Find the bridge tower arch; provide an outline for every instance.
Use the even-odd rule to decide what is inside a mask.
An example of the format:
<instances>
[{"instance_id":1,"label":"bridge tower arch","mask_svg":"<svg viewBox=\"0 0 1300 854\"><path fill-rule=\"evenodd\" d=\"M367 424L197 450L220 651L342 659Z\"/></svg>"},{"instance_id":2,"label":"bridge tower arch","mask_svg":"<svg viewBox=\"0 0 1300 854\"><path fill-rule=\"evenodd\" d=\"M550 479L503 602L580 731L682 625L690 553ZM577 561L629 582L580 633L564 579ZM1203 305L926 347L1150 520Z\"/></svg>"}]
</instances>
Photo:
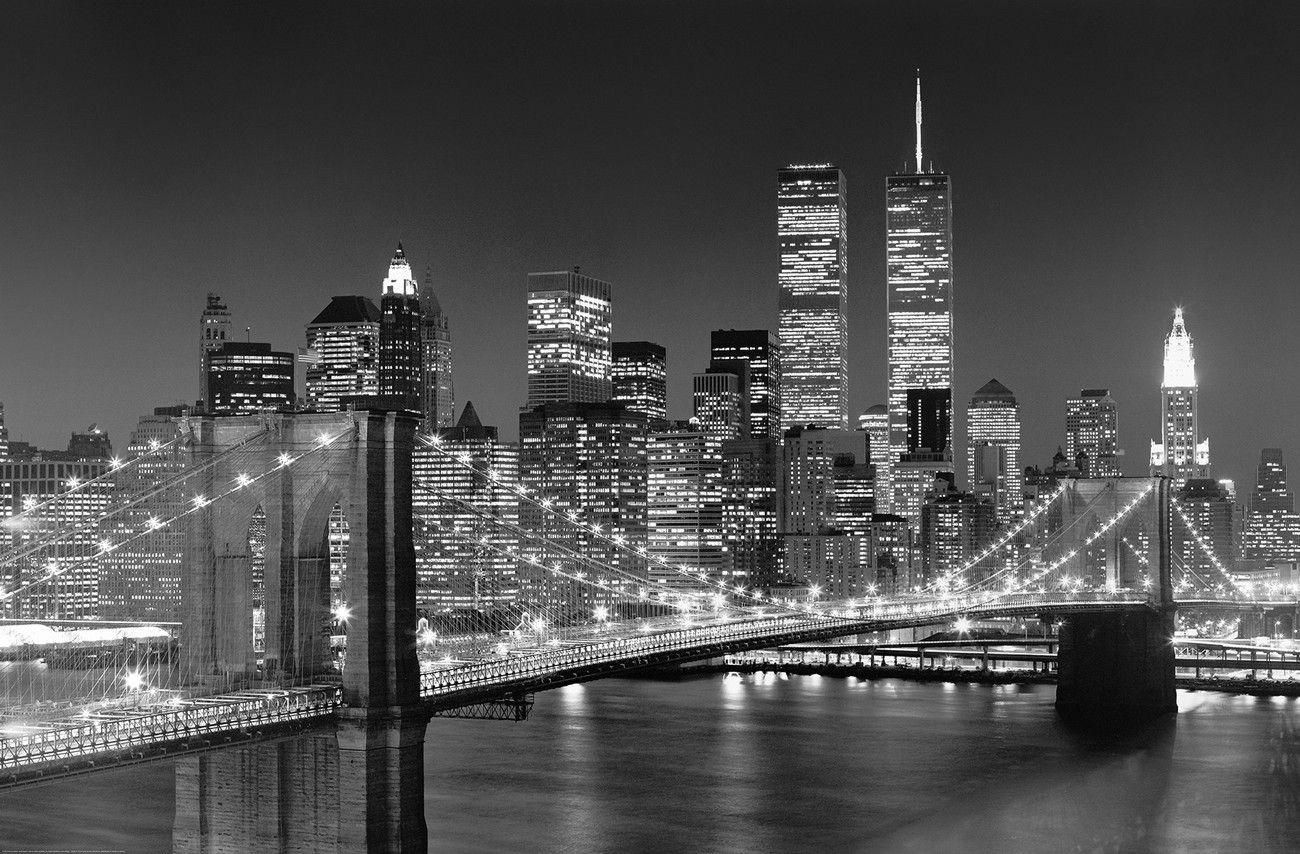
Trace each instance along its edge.
<instances>
[{"instance_id":1,"label":"bridge tower arch","mask_svg":"<svg viewBox=\"0 0 1300 854\"><path fill-rule=\"evenodd\" d=\"M204 469L194 481L201 505L189 514L182 587L186 615L181 636L184 657L198 681L218 683L231 678L232 668L225 653L244 624L232 606L231 577L220 560L220 544L247 535L248 518L257 506L266 514L264 679L278 685L336 678L330 648L329 519L336 505L342 508L350 533L342 596L349 610L347 659L341 677L344 704L335 726L339 751L338 850L425 851L427 843L423 809L423 742L429 714L420 705L416 636L416 579L411 506L411 461L419 418L410 412L358 411L190 418L193 464ZM189 771L202 775L203 759L192 759ZM231 490L243 475L247 486Z\"/></svg>"}]
</instances>

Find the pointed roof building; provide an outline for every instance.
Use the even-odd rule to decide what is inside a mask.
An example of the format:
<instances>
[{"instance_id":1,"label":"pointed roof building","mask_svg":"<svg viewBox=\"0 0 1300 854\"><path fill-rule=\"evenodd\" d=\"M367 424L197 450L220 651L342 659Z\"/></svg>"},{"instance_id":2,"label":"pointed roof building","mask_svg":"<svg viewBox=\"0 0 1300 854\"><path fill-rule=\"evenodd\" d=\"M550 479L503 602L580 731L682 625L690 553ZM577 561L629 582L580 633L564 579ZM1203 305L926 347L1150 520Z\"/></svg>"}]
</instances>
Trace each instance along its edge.
<instances>
[{"instance_id":1,"label":"pointed roof building","mask_svg":"<svg viewBox=\"0 0 1300 854\"><path fill-rule=\"evenodd\" d=\"M467 401L455 426L436 431L443 440L453 442L496 442L498 438L498 429L494 426L487 426L483 425L472 402Z\"/></svg>"},{"instance_id":2,"label":"pointed roof building","mask_svg":"<svg viewBox=\"0 0 1300 854\"><path fill-rule=\"evenodd\" d=\"M986 384L976 391L974 395L975 398L988 397L1010 397L1015 398L1013 392L994 378L989 380Z\"/></svg>"},{"instance_id":3,"label":"pointed roof building","mask_svg":"<svg viewBox=\"0 0 1300 854\"><path fill-rule=\"evenodd\" d=\"M1176 307L1172 327L1165 340L1164 355L1164 368L1162 388L1196 388L1195 362L1192 339L1188 333L1184 319L1182 306Z\"/></svg>"},{"instance_id":4,"label":"pointed roof building","mask_svg":"<svg viewBox=\"0 0 1300 854\"><path fill-rule=\"evenodd\" d=\"M336 296L331 298L331 302L310 322L309 326L344 324L378 323L382 320L380 310L372 300L365 296L356 295L352 296Z\"/></svg>"}]
</instances>

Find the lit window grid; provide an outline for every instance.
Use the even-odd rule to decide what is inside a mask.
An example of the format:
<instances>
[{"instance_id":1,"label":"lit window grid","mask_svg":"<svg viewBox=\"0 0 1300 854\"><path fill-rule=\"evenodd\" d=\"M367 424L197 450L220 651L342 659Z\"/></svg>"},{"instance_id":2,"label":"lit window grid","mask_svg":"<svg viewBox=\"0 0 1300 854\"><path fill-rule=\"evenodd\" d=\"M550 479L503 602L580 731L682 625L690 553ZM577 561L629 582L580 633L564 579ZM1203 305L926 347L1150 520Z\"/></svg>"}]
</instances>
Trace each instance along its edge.
<instances>
[{"instance_id":1,"label":"lit window grid","mask_svg":"<svg viewBox=\"0 0 1300 854\"><path fill-rule=\"evenodd\" d=\"M1207 467L1197 464L1195 456L1198 442L1197 407L1197 388L1176 387L1162 389L1162 432L1165 455L1164 474L1173 478L1176 486L1181 487L1188 479L1206 476Z\"/></svg>"},{"instance_id":2,"label":"lit window grid","mask_svg":"<svg viewBox=\"0 0 1300 854\"><path fill-rule=\"evenodd\" d=\"M847 211L843 175L837 168L816 170L781 170L778 193L778 241L780 248L779 336L781 343L782 380L781 427L812 424L847 428Z\"/></svg>"},{"instance_id":3,"label":"lit window grid","mask_svg":"<svg viewBox=\"0 0 1300 854\"><path fill-rule=\"evenodd\" d=\"M822 597L833 600L853 598L869 594L875 582L874 552L871 535L847 534L788 535L784 540L784 562L787 573L799 580L819 588Z\"/></svg>"},{"instance_id":4,"label":"lit window grid","mask_svg":"<svg viewBox=\"0 0 1300 854\"><path fill-rule=\"evenodd\" d=\"M307 347L318 354L317 362L308 366L306 372L306 393L309 406L322 411L338 411L341 407L341 398L345 396L378 394L378 380L379 322L307 326Z\"/></svg>"},{"instance_id":5,"label":"lit window grid","mask_svg":"<svg viewBox=\"0 0 1300 854\"><path fill-rule=\"evenodd\" d=\"M724 531L722 460L719 441L703 432L651 434L647 447L648 468L647 507L647 549L652 557L663 558L676 566L698 567L716 576L725 568L727 558ZM677 571L650 563L650 580L674 586L693 586Z\"/></svg>"},{"instance_id":6,"label":"lit window grid","mask_svg":"<svg viewBox=\"0 0 1300 854\"><path fill-rule=\"evenodd\" d=\"M428 490L415 489L411 500L416 521L417 605L433 612L445 612L457 609L492 609L516 604L520 590L516 561L499 550L520 548L518 535L504 526L488 522L479 515ZM505 484L514 482L518 475L518 449L513 445L492 440L464 440L444 439L439 451L416 446L412 462L414 478L440 492L458 498L510 524L519 524L519 499ZM502 480L495 483L477 472L471 471L450 455L468 454L471 467L499 471ZM448 527L472 533L474 539L486 537L488 544L473 543L445 532Z\"/></svg>"},{"instance_id":7,"label":"lit window grid","mask_svg":"<svg viewBox=\"0 0 1300 854\"><path fill-rule=\"evenodd\" d=\"M626 404L631 409L644 413L653 418L666 419L666 367L662 360L650 358L614 359L611 372L612 386L612 400Z\"/></svg>"},{"instance_id":8,"label":"lit window grid","mask_svg":"<svg viewBox=\"0 0 1300 854\"><path fill-rule=\"evenodd\" d=\"M610 372L612 367L610 285L578 274L556 274L530 274L528 302L528 406L557 402L597 402L608 400L612 393Z\"/></svg>"},{"instance_id":9,"label":"lit window grid","mask_svg":"<svg viewBox=\"0 0 1300 854\"><path fill-rule=\"evenodd\" d=\"M1118 416L1116 403L1107 396L1081 396L1067 400L1066 429L1066 456L1072 462L1080 452L1086 453L1096 467L1094 476L1105 477L1122 475L1118 463Z\"/></svg>"},{"instance_id":10,"label":"lit window grid","mask_svg":"<svg viewBox=\"0 0 1300 854\"><path fill-rule=\"evenodd\" d=\"M11 588L36 580L47 574L46 562L53 559L66 568L59 576L8 602L0 603L0 616L36 619L96 619L100 617L99 585L102 562L98 543L106 531L97 525L73 532L19 562L0 568L0 586ZM68 492L68 479L75 477L87 482L106 473L108 463L86 462L37 461L0 463L0 517L22 513L25 498L38 504ZM116 486L107 479L86 484L51 507L37 514L29 514L20 530L0 532L0 542L9 547L20 547L26 540L79 527L101 516L110 504Z\"/></svg>"},{"instance_id":11,"label":"lit window grid","mask_svg":"<svg viewBox=\"0 0 1300 854\"><path fill-rule=\"evenodd\" d=\"M968 451L967 456L967 484L974 491L976 481L975 452L978 447L987 444L999 446L1005 449L1003 464L995 476L996 512L999 524L1010 524L1023 509L1023 490L1020 485L1023 475L1020 458L1021 442L1021 429L1019 408L1015 401L1002 399L982 400L974 399L967 413Z\"/></svg>"},{"instance_id":12,"label":"lit window grid","mask_svg":"<svg viewBox=\"0 0 1300 854\"><path fill-rule=\"evenodd\" d=\"M614 421L568 413L537 417L527 412L521 416L520 480L540 500L549 500L556 512L577 511L582 519L600 524L606 535L624 536L631 547L646 545L647 482L645 422L632 419ZM527 503L520 506L521 524L528 529L546 532L546 536L603 564L615 566L631 574L646 577L646 563L594 534L563 522ZM567 597L575 607L591 607L595 597L607 594L573 582L555 579L526 565L521 568L521 601L556 601ZM572 570L590 572L591 565L576 565L568 555L542 546L537 553L549 565L557 560ZM615 589L628 583L616 577L607 580Z\"/></svg>"},{"instance_id":13,"label":"lit window grid","mask_svg":"<svg viewBox=\"0 0 1300 854\"><path fill-rule=\"evenodd\" d=\"M812 534L831 524L835 510L834 457L838 454L853 454L855 461L864 462L867 455L865 435L859 431L821 430L804 430L798 435L785 438L781 479L782 534Z\"/></svg>"},{"instance_id":14,"label":"lit window grid","mask_svg":"<svg viewBox=\"0 0 1300 854\"><path fill-rule=\"evenodd\" d=\"M707 373L693 375L693 415L699 421L705 432L717 441L738 440L747 430L748 425L744 423L744 413L738 378L734 374Z\"/></svg>"}]
</instances>

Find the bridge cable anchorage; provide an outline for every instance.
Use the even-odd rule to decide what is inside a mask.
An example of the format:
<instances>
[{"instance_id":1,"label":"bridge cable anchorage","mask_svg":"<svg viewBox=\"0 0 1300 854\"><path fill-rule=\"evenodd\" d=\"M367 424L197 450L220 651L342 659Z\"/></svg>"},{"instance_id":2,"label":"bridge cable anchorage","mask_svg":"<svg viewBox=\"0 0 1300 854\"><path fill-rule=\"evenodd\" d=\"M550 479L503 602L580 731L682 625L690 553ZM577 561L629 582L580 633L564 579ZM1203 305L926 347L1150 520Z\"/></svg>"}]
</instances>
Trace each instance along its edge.
<instances>
[{"instance_id":1,"label":"bridge cable anchorage","mask_svg":"<svg viewBox=\"0 0 1300 854\"><path fill-rule=\"evenodd\" d=\"M1170 502L1188 531L1192 534L1193 539L1207 557L1214 569L1228 581L1230 585L1238 591L1243 591L1242 585L1228 572L1219 559L1214 553L1212 548L1197 528L1176 497L1170 496Z\"/></svg>"},{"instance_id":2,"label":"bridge cable anchorage","mask_svg":"<svg viewBox=\"0 0 1300 854\"><path fill-rule=\"evenodd\" d=\"M75 525L57 526L46 532L35 538L24 538L21 544L0 553L0 567L9 566L24 558L99 527L109 520L180 487L187 480L238 454L248 451L254 443L265 439L267 434L263 431L251 436L221 453L154 483L110 506L97 515L77 519ZM38 528L45 517L39 511L42 507L57 512L61 502L93 482L108 487L112 485L111 476L128 469L129 464L123 464L109 473L85 482L69 483L69 490L7 519L0 525L18 531L34 522ZM135 464L147 458L151 452L129 461ZM159 451L175 445L174 441L159 445Z\"/></svg>"},{"instance_id":3,"label":"bridge cable anchorage","mask_svg":"<svg viewBox=\"0 0 1300 854\"><path fill-rule=\"evenodd\" d=\"M440 437L432 434L420 437L426 446L465 469L481 476L509 491L545 515L577 528L628 554L689 579L694 583L703 583L727 594L749 598L757 603L767 601L760 591L747 590L743 585L727 586L725 582L712 580L705 570L672 563L661 556L651 556L645 547L632 547L624 537L606 533L598 523L584 523L577 510L563 512L555 508L551 500L535 496L532 490L522 484L510 482L497 471L474 465L467 453L455 453L444 447ZM814 609L805 609L787 602L783 607L821 615Z\"/></svg>"}]
</instances>

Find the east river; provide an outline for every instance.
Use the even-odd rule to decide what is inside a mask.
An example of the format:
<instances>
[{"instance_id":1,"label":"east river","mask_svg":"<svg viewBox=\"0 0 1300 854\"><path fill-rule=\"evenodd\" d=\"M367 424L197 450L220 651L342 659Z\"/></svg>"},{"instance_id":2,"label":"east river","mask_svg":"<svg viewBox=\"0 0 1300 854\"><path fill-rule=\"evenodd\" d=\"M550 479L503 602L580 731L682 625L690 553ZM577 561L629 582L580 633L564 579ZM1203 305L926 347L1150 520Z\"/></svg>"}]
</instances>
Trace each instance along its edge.
<instances>
[{"instance_id":1,"label":"east river","mask_svg":"<svg viewBox=\"0 0 1300 854\"><path fill-rule=\"evenodd\" d=\"M1178 718L1120 739L1073 732L1056 719L1051 686L993 686L761 674L699 677L675 681L609 680L538 695L532 717L520 723L436 719L427 730L425 800L431 852L629 851L788 852L803 851L1293 851L1300 847L1300 701L1180 690ZM172 765L163 762L0 795L0 849L170 851L175 801Z\"/></svg>"}]
</instances>

